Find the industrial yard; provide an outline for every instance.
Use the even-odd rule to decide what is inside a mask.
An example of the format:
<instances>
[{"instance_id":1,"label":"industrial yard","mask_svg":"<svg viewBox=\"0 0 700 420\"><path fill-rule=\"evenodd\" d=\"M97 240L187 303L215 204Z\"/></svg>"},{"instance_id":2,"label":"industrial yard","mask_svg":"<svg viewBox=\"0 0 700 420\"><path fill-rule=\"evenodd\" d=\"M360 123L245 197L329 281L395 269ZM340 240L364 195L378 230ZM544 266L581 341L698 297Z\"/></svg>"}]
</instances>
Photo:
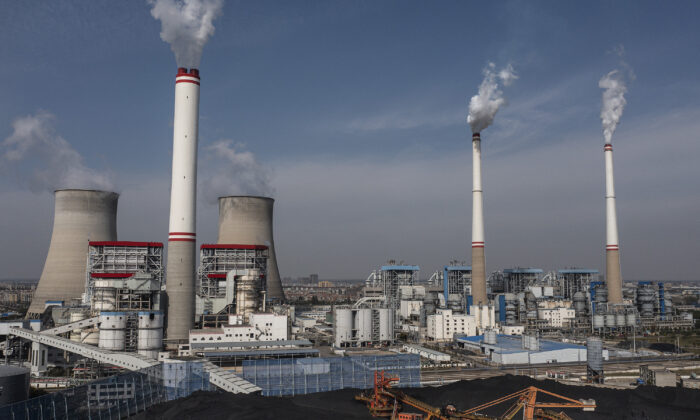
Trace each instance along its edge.
<instances>
[{"instance_id":1,"label":"industrial yard","mask_svg":"<svg viewBox=\"0 0 700 420\"><path fill-rule=\"evenodd\" d=\"M221 0L147 0L138 5L104 2L50 6L42 4L12 5L0 28L9 41L0 59L16 64L0 120L9 131L0 143L0 238L0 363L0 419L338 419L445 420L700 419L700 281L696 267L698 195L688 191L688 180L698 179L697 63L689 63L691 77L667 63L687 60L666 46L699 38L692 13L670 7L663 14L643 4L632 20L625 4L562 5L466 3L225 2ZM675 32L655 47L647 32L668 14Z\"/></svg>"}]
</instances>

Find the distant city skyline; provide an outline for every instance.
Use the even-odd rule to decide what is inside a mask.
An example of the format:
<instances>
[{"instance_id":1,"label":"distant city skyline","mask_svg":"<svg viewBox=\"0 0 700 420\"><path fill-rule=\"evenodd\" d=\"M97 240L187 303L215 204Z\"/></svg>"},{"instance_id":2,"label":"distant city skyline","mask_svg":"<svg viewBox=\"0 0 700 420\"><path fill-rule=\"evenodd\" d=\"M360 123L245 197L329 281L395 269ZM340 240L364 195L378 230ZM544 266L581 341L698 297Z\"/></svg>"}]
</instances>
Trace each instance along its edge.
<instances>
[{"instance_id":1,"label":"distant city skyline","mask_svg":"<svg viewBox=\"0 0 700 420\"><path fill-rule=\"evenodd\" d=\"M365 1L279 2L228 1L214 25L216 30L204 49L202 64L197 231L201 243L217 242L217 194L266 194L275 198L275 242L281 277L302 277L317 272L320 279L363 279L390 258L421 266L421 279L455 259L471 261L471 132L466 120L469 100L476 93L489 61L500 68L511 63L519 79L504 92L507 102L482 135L486 260L486 272L518 266L554 270L567 267L605 269L605 212L600 77L622 65L616 52L623 45L626 62L637 76L629 83L625 112L613 137L622 280L700 280L695 263L700 245L700 164L700 110L699 3L687 1L665 3L646 1L559 3L538 1L472 2ZM175 61L146 2L80 1L54 3L7 2L0 17L0 73L5 81L0 104L0 278L39 278L49 245L53 208L51 165L106 180L119 192L118 239L167 241ZM33 150L19 165L7 152L21 153L8 140L20 135L17 121L35 122Z\"/></svg>"}]
</instances>

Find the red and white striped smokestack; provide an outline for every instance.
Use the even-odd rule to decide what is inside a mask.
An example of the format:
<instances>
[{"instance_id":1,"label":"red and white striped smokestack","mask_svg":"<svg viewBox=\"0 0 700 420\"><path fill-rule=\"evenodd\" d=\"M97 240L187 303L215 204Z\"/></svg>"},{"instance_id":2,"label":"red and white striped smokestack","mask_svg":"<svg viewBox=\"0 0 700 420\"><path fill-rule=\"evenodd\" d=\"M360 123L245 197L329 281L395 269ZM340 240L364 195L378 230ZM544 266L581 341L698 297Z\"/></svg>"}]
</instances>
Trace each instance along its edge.
<instances>
[{"instance_id":1,"label":"red and white striped smokestack","mask_svg":"<svg viewBox=\"0 0 700 420\"><path fill-rule=\"evenodd\" d=\"M168 300L167 339L170 343L187 340L194 321L194 299L196 244L196 190L199 98L200 82L199 71L195 69L178 68L175 83L175 105L174 116L172 182L166 278L166 291Z\"/></svg>"},{"instance_id":2,"label":"red and white striped smokestack","mask_svg":"<svg viewBox=\"0 0 700 420\"><path fill-rule=\"evenodd\" d=\"M481 177L481 160L480 133L474 133L472 138L473 150L473 187L472 194L473 202L472 235L472 289L473 305L488 304L486 289L484 242L483 195Z\"/></svg>"},{"instance_id":3,"label":"red and white striped smokestack","mask_svg":"<svg viewBox=\"0 0 700 420\"><path fill-rule=\"evenodd\" d=\"M607 143L604 147L606 178L606 281L608 292L608 303L618 304L622 304L622 286L619 253L619 244L616 209L613 167L613 149L612 144Z\"/></svg>"}]
</instances>

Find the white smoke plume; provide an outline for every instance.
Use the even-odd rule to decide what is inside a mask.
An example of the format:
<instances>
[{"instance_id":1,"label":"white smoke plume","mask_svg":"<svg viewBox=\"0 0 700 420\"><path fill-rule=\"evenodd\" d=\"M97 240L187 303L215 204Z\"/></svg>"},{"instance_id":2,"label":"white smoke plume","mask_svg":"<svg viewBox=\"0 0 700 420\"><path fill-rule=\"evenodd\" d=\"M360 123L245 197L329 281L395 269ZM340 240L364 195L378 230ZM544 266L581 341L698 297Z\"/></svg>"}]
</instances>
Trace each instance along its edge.
<instances>
[{"instance_id":1,"label":"white smoke plume","mask_svg":"<svg viewBox=\"0 0 700 420\"><path fill-rule=\"evenodd\" d=\"M68 188L83 189L96 189L112 191L114 187L107 172L99 172L86 166L83 157L64 138L57 134L53 126L54 116L47 112L41 111L36 114L18 118L13 123L14 132L0 144L0 168L2 172L14 175L20 183L27 186L33 191L37 192Z\"/></svg>"},{"instance_id":2,"label":"white smoke plume","mask_svg":"<svg viewBox=\"0 0 700 420\"><path fill-rule=\"evenodd\" d=\"M205 148L205 166L203 170L205 177L201 186L206 200L211 203L216 203L221 196L242 195L270 196L275 192L270 183L270 173L267 168L260 164L253 153L245 150L245 145L229 140L220 140Z\"/></svg>"},{"instance_id":3,"label":"white smoke plume","mask_svg":"<svg viewBox=\"0 0 700 420\"><path fill-rule=\"evenodd\" d=\"M199 68L203 47L215 31L213 22L221 13L223 6L223 0L148 0L152 7L151 13L154 18L160 20L162 25L160 35L162 40L170 44L171 48L175 55L178 67Z\"/></svg>"},{"instance_id":4,"label":"white smoke plume","mask_svg":"<svg viewBox=\"0 0 700 420\"><path fill-rule=\"evenodd\" d=\"M506 102L502 92L499 88L499 80L505 87L511 84L518 78L511 64L496 72L496 67L494 63L488 63L487 67L483 71L484 75L484 79L479 87L478 94L472 97L469 104L469 114L467 120L471 127L473 133L478 133L492 124L495 116L498 111Z\"/></svg>"},{"instance_id":5,"label":"white smoke plume","mask_svg":"<svg viewBox=\"0 0 700 420\"><path fill-rule=\"evenodd\" d=\"M601 78L599 82L599 87L603 89L601 114L602 126L606 144L610 144L613 135L619 122L626 104L626 100L624 96L627 91L624 75L619 70L613 70Z\"/></svg>"}]
</instances>

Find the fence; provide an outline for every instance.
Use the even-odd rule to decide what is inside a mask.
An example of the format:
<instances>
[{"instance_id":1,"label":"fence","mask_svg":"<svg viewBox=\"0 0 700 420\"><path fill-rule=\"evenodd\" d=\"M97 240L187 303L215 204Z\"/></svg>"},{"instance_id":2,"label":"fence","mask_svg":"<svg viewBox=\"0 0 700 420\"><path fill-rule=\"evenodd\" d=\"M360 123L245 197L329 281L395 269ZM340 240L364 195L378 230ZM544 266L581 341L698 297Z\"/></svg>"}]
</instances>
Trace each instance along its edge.
<instances>
[{"instance_id":1,"label":"fence","mask_svg":"<svg viewBox=\"0 0 700 420\"><path fill-rule=\"evenodd\" d=\"M0 408L0 419L25 420L66 420L71 419L106 420L122 419L146 409L155 404L186 396L197 390L213 390L208 377L202 366L202 362L190 361L173 363L166 363L141 370L120 374L79 386L9 405Z\"/></svg>"},{"instance_id":2,"label":"fence","mask_svg":"<svg viewBox=\"0 0 700 420\"><path fill-rule=\"evenodd\" d=\"M414 355L397 354L384 356L359 356L324 358L280 359L247 360L243 362L243 378L261 388L264 396L296 395L335 390L346 388L368 389L374 385L374 371L384 371L400 379L397 387L420 387L420 356Z\"/></svg>"}]
</instances>

